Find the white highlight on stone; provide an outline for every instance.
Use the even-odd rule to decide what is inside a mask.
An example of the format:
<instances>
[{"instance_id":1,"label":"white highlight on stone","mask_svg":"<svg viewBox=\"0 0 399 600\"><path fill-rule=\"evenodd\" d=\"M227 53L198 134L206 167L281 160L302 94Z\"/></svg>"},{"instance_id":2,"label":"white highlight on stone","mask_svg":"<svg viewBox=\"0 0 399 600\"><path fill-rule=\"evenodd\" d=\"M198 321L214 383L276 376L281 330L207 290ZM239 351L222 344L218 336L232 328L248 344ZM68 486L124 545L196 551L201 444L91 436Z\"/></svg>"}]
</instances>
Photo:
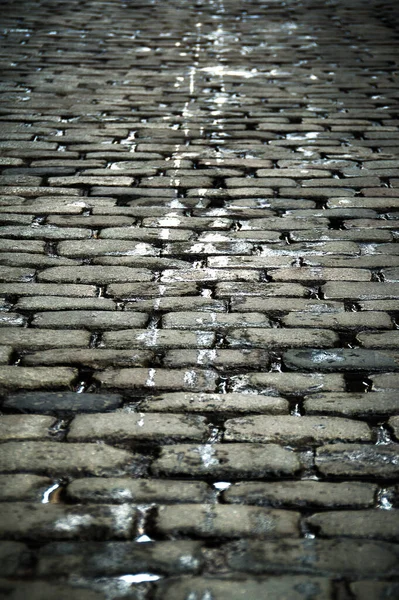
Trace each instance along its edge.
<instances>
[{"instance_id":1,"label":"white highlight on stone","mask_svg":"<svg viewBox=\"0 0 399 600\"><path fill-rule=\"evenodd\" d=\"M145 383L146 388L147 387L151 387L155 386L154 378L155 376L156 370L154 369L149 369L148 373L148 377ZM140 422L138 423L140 427L141 426L144 424L144 419L142 425L140 425Z\"/></svg>"}]
</instances>

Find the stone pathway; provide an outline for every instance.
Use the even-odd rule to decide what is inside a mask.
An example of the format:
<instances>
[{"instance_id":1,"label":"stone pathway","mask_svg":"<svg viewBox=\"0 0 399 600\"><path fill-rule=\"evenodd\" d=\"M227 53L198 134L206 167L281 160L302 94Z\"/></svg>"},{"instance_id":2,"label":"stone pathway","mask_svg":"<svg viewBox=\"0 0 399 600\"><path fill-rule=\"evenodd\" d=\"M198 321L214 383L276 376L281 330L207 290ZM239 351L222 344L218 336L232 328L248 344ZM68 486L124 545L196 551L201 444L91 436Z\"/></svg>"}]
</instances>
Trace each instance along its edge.
<instances>
[{"instance_id":1,"label":"stone pathway","mask_svg":"<svg viewBox=\"0 0 399 600\"><path fill-rule=\"evenodd\" d=\"M399 176L398 9L394 0L265 0L164 0L25 0L3 0L1 11L0 162L1 387L0 450L0 596L12 600L262 600L376 600L399 597L399 330L399 275L398 238Z\"/></svg>"}]
</instances>

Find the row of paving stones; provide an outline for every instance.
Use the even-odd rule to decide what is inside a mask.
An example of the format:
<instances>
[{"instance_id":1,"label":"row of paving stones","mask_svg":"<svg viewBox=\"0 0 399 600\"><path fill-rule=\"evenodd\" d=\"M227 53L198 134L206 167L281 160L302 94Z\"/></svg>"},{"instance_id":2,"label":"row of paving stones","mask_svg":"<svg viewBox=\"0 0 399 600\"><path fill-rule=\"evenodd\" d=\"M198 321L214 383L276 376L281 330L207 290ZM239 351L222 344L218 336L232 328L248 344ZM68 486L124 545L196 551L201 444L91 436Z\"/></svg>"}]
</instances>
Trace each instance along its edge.
<instances>
[{"instance_id":1,"label":"row of paving stones","mask_svg":"<svg viewBox=\"0 0 399 600\"><path fill-rule=\"evenodd\" d=\"M0 577L0 593L11 599L184 599L287 598L307 600L377 600L398 595L398 332L399 272L397 219L399 176L396 31L397 11L393 3L327 2L239 3L234 0L123 3L51 0L25 3L24 15L8 0L2 9L0 112L0 410Z\"/></svg>"}]
</instances>

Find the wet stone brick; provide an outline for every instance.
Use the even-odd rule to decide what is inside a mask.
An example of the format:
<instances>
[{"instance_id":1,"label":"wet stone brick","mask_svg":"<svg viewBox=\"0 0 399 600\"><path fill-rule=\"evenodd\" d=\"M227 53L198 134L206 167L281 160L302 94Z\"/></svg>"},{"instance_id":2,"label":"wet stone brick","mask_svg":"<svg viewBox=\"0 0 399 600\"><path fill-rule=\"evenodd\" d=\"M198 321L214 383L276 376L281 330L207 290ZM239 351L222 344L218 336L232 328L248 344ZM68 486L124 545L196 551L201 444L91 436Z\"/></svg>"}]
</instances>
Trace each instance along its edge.
<instances>
[{"instance_id":1,"label":"wet stone brick","mask_svg":"<svg viewBox=\"0 0 399 600\"><path fill-rule=\"evenodd\" d=\"M53 349L22 356L21 364L26 366L47 365L51 366L58 365L70 365L78 367L85 367L95 369L101 369L109 367L119 368L138 367L148 366L153 361L153 354L151 351L133 350L117 350L95 349Z\"/></svg>"},{"instance_id":2,"label":"wet stone brick","mask_svg":"<svg viewBox=\"0 0 399 600\"><path fill-rule=\"evenodd\" d=\"M371 393L332 393L316 394L309 397L305 396L304 409L307 415L317 414L346 416L349 417L381 417L399 413L399 398L395 392L380 392L376 391Z\"/></svg>"},{"instance_id":3,"label":"wet stone brick","mask_svg":"<svg viewBox=\"0 0 399 600\"><path fill-rule=\"evenodd\" d=\"M294 540L286 539L282 541L247 541L231 545L227 560L229 567L236 571L258 574L265 573L282 573L311 574L327 576L337 575L376 577L396 575L398 571L397 561L398 553L397 545L385 542L379 542L348 540Z\"/></svg>"},{"instance_id":4,"label":"wet stone brick","mask_svg":"<svg viewBox=\"0 0 399 600\"><path fill-rule=\"evenodd\" d=\"M100 347L125 349L140 348L153 348L157 349L166 348L210 348L213 346L215 339L214 333L210 331L179 331L156 329L128 329L115 332L108 332L104 333Z\"/></svg>"},{"instance_id":5,"label":"wet stone brick","mask_svg":"<svg viewBox=\"0 0 399 600\"><path fill-rule=\"evenodd\" d=\"M278 372L272 372L268 373L254 373L231 377L236 391L252 392L257 390L266 395L272 395L287 394L295 396L301 396L305 394L312 394L324 391L345 391L345 382L343 376L338 374L327 375L320 373L300 373Z\"/></svg>"},{"instance_id":6,"label":"wet stone brick","mask_svg":"<svg viewBox=\"0 0 399 600\"><path fill-rule=\"evenodd\" d=\"M149 270L115 266L111 267L105 266L79 266L77 267L54 267L43 271L38 274L38 282L45 282L73 283L94 284L104 284L131 281L152 281L153 275Z\"/></svg>"},{"instance_id":7,"label":"wet stone brick","mask_svg":"<svg viewBox=\"0 0 399 600\"><path fill-rule=\"evenodd\" d=\"M300 329L260 329L239 329L231 330L226 337L227 342L233 347L284 348L290 347L301 348L306 347L327 348L335 345L338 340L337 333L321 329L308 330Z\"/></svg>"},{"instance_id":8,"label":"wet stone brick","mask_svg":"<svg viewBox=\"0 0 399 600\"><path fill-rule=\"evenodd\" d=\"M78 370L67 367L41 368L20 367L12 366L0 366L0 389L3 391L50 389L63 389L71 387L78 374Z\"/></svg>"},{"instance_id":9,"label":"wet stone brick","mask_svg":"<svg viewBox=\"0 0 399 600\"><path fill-rule=\"evenodd\" d=\"M42 474L50 476L62 476L69 475L78 477L89 474L97 476L115 476L126 473L142 472L141 464L145 465L140 456L106 445L94 444L68 444L53 442L30 442L7 442L2 445L2 452L0 456L0 472L7 473L16 473L21 472Z\"/></svg>"},{"instance_id":10,"label":"wet stone brick","mask_svg":"<svg viewBox=\"0 0 399 600\"><path fill-rule=\"evenodd\" d=\"M55 420L51 417L39 415L2 415L0 419L0 441L23 440L44 440L49 439L49 428L54 424Z\"/></svg>"},{"instance_id":11,"label":"wet stone brick","mask_svg":"<svg viewBox=\"0 0 399 600\"><path fill-rule=\"evenodd\" d=\"M300 469L300 464L296 455L291 451L274 444L263 445L255 443L251 444L208 444L196 446L190 445L184 445L166 446L162 448L160 456L152 465L151 470L155 476L190 476L234 479L247 478L259 478L293 474Z\"/></svg>"},{"instance_id":12,"label":"wet stone brick","mask_svg":"<svg viewBox=\"0 0 399 600\"><path fill-rule=\"evenodd\" d=\"M167 412L220 413L224 415L234 413L287 414L289 406L287 401L283 398L266 396L254 394L237 394L233 393L217 394L195 393L185 393L180 392L176 393L162 394L161 395L149 398L140 403L140 410L147 412Z\"/></svg>"},{"instance_id":13,"label":"wet stone brick","mask_svg":"<svg viewBox=\"0 0 399 600\"><path fill-rule=\"evenodd\" d=\"M79 506L65 506L54 504L45 505L20 502L6 503L1 503L2 519L0 526L0 537L4 539L27 540L72 539L112 538L127 539L131 537L134 530L136 515L135 508L124 504L120 506L105 506L107 505L85 507Z\"/></svg>"},{"instance_id":14,"label":"wet stone brick","mask_svg":"<svg viewBox=\"0 0 399 600\"><path fill-rule=\"evenodd\" d=\"M211 489L206 483L197 481L182 481L147 479L113 478L91 478L75 480L69 484L66 491L68 499L73 502L84 503L112 503L121 504L129 502L149 504L150 503L172 504L189 503L203 503L211 499Z\"/></svg>"},{"instance_id":15,"label":"wet stone brick","mask_svg":"<svg viewBox=\"0 0 399 600\"><path fill-rule=\"evenodd\" d=\"M334 483L308 480L300 481L285 481L264 483L260 482L247 482L235 483L223 493L223 498L227 503L296 508L309 507L332 508L368 508L373 507L377 486L369 483L351 482Z\"/></svg>"},{"instance_id":16,"label":"wet stone brick","mask_svg":"<svg viewBox=\"0 0 399 600\"><path fill-rule=\"evenodd\" d=\"M45 331L38 329L17 329L3 328L1 334L3 343L11 346L16 349L25 350L42 350L57 347L85 347L89 345L90 338L90 334L83 330L72 331L68 330L60 331L57 329L49 329Z\"/></svg>"},{"instance_id":17,"label":"wet stone brick","mask_svg":"<svg viewBox=\"0 0 399 600\"><path fill-rule=\"evenodd\" d=\"M363 349L345 349L334 348L319 350L314 349L294 351L288 350L284 353L283 360L285 365L289 368L297 370L312 370L316 368L321 371L381 371L398 370L398 357L397 353L393 352Z\"/></svg>"},{"instance_id":18,"label":"wet stone brick","mask_svg":"<svg viewBox=\"0 0 399 600\"><path fill-rule=\"evenodd\" d=\"M293 600L304 600L311 597L315 600L329 600L332 596L332 584L328 579L313 577L289 576L271 577L265 579L259 578L234 580L224 579L194 577L161 582L157 589L156 600L172 600L176 598L203 597L209 596L216 600L238 600L244 597L250 600L257 600L261 598L289 598Z\"/></svg>"},{"instance_id":19,"label":"wet stone brick","mask_svg":"<svg viewBox=\"0 0 399 600\"><path fill-rule=\"evenodd\" d=\"M255 531L258 538L299 537L299 514L294 512L260 508L256 507L219 505L214 506L204 505L183 504L178 506L159 506L155 522L155 527L161 533L168 536L191 535L203 537L214 537L231 538L252 537Z\"/></svg>"},{"instance_id":20,"label":"wet stone brick","mask_svg":"<svg viewBox=\"0 0 399 600\"><path fill-rule=\"evenodd\" d=\"M174 313L164 315L162 319L162 327L168 329L191 329L193 328L202 330L215 329L227 329L234 328L238 326L257 327L271 327L269 320L261 313L247 313L244 315L207 312L208 313L198 312L172 312Z\"/></svg>"},{"instance_id":21,"label":"wet stone brick","mask_svg":"<svg viewBox=\"0 0 399 600\"><path fill-rule=\"evenodd\" d=\"M252 416L226 420L224 440L234 442L266 442L288 444L297 444L304 445L335 441L371 441L372 435L367 424L347 419L330 417L322 417L272 416Z\"/></svg>"},{"instance_id":22,"label":"wet stone brick","mask_svg":"<svg viewBox=\"0 0 399 600\"><path fill-rule=\"evenodd\" d=\"M56 576L74 574L88 576L99 576L122 575L129 573L138 573L183 574L198 573L204 562L200 544L194 541L161 541L144 543L121 542L56 542L45 545L39 552L39 561L37 571L39 576Z\"/></svg>"},{"instance_id":23,"label":"wet stone brick","mask_svg":"<svg viewBox=\"0 0 399 600\"><path fill-rule=\"evenodd\" d=\"M252 369L256 368L260 365L265 369L269 363L269 357L264 351L245 349L239 350L215 349L209 350L170 350L165 353L163 361L163 366L172 368L193 365L211 367L219 370L226 371L237 368L247 368Z\"/></svg>"},{"instance_id":24,"label":"wet stone brick","mask_svg":"<svg viewBox=\"0 0 399 600\"><path fill-rule=\"evenodd\" d=\"M188 440L197 441L203 441L208 432L204 418L199 416L193 416L151 413L129 413L119 412L108 414L97 413L93 415L77 415L72 423L67 437L69 441L85 441L104 440L111 443L122 444L128 442L138 442L142 441L158 443L175 443Z\"/></svg>"},{"instance_id":25,"label":"wet stone brick","mask_svg":"<svg viewBox=\"0 0 399 600\"><path fill-rule=\"evenodd\" d=\"M320 536L327 537L344 537L363 538L388 541L397 542L399 535L399 516L397 510L392 510L386 511L373 509L375 510L344 511L319 513L311 516L306 519L306 523L317 531Z\"/></svg>"},{"instance_id":26,"label":"wet stone brick","mask_svg":"<svg viewBox=\"0 0 399 600\"><path fill-rule=\"evenodd\" d=\"M394 478L398 476L399 466L397 456L398 449L396 444L372 446L373 445L350 444L337 444L321 447L316 452L316 465L322 474L330 476L347 477L365 477Z\"/></svg>"},{"instance_id":27,"label":"wet stone brick","mask_svg":"<svg viewBox=\"0 0 399 600\"><path fill-rule=\"evenodd\" d=\"M43 313L36 313L31 323L33 327L48 329L54 328L61 329L71 329L110 330L124 330L130 327L135 328L145 327L149 317L144 313L134 312L127 313L119 311L118 312L81 310L67 311L50 311Z\"/></svg>"},{"instance_id":28,"label":"wet stone brick","mask_svg":"<svg viewBox=\"0 0 399 600\"><path fill-rule=\"evenodd\" d=\"M303 314L301 312L289 314L282 319L282 323L288 327L313 327L349 330L372 329L391 329L393 324L389 315L383 312L338 312L335 314Z\"/></svg>"},{"instance_id":29,"label":"wet stone brick","mask_svg":"<svg viewBox=\"0 0 399 600\"><path fill-rule=\"evenodd\" d=\"M123 400L121 396L116 394L103 394L99 393L93 394L87 393L61 392L32 392L28 393L11 394L7 396L3 403L4 408L15 410L25 413L32 413L53 414L75 412L94 412L115 410L122 405Z\"/></svg>"},{"instance_id":30,"label":"wet stone brick","mask_svg":"<svg viewBox=\"0 0 399 600\"><path fill-rule=\"evenodd\" d=\"M208 391L213 392L216 387L217 374L210 370L205 370L194 368L189 370L177 369L173 370L165 369L151 369L138 368L134 369L126 369L114 370L108 369L101 373L95 374L95 379L105 388L118 389L147 388L157 390L179 390Z\"/></svg>"},{"instance_id":31,"label":"wet stone brick","mask_svg":"<svg viewBox=\"0 0 399 600\"><path fill-rule=\"evenodd\" d=\"M42 500L44 492L51 487L52 481L47 477L29 474L14 474L10 475L0 475L0 502L4 501L8 502L13 501L26 501L39 502Z\"/></svg>"}]
</instances>

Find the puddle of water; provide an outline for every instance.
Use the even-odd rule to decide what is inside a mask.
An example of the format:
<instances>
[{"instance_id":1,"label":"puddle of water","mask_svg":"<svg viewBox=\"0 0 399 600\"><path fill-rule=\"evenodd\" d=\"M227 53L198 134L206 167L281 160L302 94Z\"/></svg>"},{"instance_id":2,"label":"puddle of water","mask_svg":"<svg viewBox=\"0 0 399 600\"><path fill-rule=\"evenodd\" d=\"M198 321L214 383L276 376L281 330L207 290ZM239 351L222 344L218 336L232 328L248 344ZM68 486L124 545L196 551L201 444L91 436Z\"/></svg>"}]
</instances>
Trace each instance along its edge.
<instances>
[{"instance_id":1,"label":"puddle of water","mask_svg":"<svg viewBox=\"0 0 399 600\"><path fill-rule=\"evenodd\" d=\"M213 487L218 490L221 491L228 489L228 488L233 484L229 482L225 482L221 481L222 482L217 482L213 484Z\"/></svg>"},{"instance_id":2,"label":"puddle of water","mask_svg":"<svg viewBox=\"0 0 399 600\"><path fill-rule=\"evenodd\" d=\"M155 574L147 573L138 573L140 574L130 575L125 575L120 577L119 580L126 583L132 584L139 583L156 581L162 578L161 577L161 576Z\"/></svg>"},{"instance_id":3,"label":"puddle of water","mask_svg":"<svg viewBox=\"0 0 399 600\"><path fill-rule=\"evenodd\" d=\"M50 498L53 492L59 488L60 488L60 484L56 483L46 490L45 491L43 494L42 498L41 503L45 504L50 503Z\"/></svg>"}]
</instances>

